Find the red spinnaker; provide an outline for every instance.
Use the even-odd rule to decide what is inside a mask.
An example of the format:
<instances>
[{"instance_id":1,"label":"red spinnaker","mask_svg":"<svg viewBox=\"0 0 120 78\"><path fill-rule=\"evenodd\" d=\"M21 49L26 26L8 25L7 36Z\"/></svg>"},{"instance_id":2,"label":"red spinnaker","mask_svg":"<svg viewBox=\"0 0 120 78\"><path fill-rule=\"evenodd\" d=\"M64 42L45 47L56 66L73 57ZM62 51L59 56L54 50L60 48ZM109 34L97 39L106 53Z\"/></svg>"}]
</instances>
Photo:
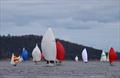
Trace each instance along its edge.
<instances>
[{"instance_id":1,"label":"red spinnaker","mask_svg":"<svg viewBox=\"0 0 120 78\"><path fill-rule=\"evenodd\" d=\"M44 56L42 52L41 54L41 60L45 59L44 58Z\"/></svg>"},{"instance_id":2,"label":"red spinnaker","mask_svg":"<svg viewBox=\"0 0 120 78\"><path fill-rule=\"evenodd\" d=\"M110 48L109 53L109 59L110 63L111 63L116 60L117 60L117 55L114 49L112 48Z\"/></svg>"},{"instance_id":3,"label":"red spinnaker","mask_svg":"<svg viewBox=\"0 0 120 78\"><path fill-rule=\"evenodd\" d=\"M56 58L61 61L65 60L64 59L65 51L63 46L61 42L59 41L58 40L56 44L57 52L57 57Z\"/></svg>"}]
</instances>

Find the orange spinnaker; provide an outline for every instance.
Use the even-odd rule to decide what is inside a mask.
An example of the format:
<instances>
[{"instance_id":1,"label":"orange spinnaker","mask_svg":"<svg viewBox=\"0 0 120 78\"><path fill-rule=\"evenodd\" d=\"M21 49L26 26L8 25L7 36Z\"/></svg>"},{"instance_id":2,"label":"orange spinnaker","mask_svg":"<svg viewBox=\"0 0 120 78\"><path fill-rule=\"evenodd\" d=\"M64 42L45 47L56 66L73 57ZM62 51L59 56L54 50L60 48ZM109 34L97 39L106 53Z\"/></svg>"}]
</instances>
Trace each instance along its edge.
<instances>
[{"instance_id":1,"label":"orange spinnaker","mask_svg":"<svg viewBox=\"0 0 120 78\"><path fill-rule=\"evenodd\" d=\"M17 63L19 62L19 58L16 56L12 57L15 59L13 60L16 64Z\"/></svg>"},{"instance_id":2,"label":"orange spinnaker","mask_svg":"<svg viewBox=\"0 0 120 78\"><path fill-rule=\"evenodd\" d=\"M117 60L117 55L114 49L115 48L110 48L109 53L109 59L110 63L111 63L116 60Z\"/></svg>"},{"instance_id":3,"label":"orange spinnaker","mask_svg":"<svg viewBox=\"0 0 120 78\"><path fill-rule=\"evenodd\" d=\"M57 52L57 57L56 58L61 61L65 60L64 59L65 51L63 46L61 42L59 41L58 40L56 44Z\"/></svg>"}]
</instances>

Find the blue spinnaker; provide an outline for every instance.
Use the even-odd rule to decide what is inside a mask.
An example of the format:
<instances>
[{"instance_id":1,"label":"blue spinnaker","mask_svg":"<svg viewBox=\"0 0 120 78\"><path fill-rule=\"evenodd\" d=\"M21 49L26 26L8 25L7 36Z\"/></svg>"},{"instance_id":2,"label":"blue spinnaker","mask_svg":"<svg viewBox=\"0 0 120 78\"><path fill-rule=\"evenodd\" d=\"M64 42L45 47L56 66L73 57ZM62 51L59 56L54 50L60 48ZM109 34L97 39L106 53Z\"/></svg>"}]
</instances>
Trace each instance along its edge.
<instances>
[{"instance_id":1,"label":"blue spinnaker","mask_svg":"<svg viewBox=\"0 0 120 78\"><path fill-rule=\"evenodd\" d=\"M22 54L21 55L24 61L28 60L28 51L24 48L23 47Z\"/></svg>"}]
</instances>

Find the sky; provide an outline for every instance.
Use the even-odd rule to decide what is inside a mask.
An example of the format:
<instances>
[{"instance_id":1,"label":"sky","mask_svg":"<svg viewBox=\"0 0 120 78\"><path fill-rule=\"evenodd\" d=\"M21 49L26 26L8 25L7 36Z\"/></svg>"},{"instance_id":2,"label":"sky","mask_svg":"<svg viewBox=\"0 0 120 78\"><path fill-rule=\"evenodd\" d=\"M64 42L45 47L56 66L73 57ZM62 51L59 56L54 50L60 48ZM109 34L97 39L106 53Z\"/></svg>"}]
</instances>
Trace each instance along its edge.
<instances>
[{"instance_id":1,"label":"sky","mask_svg":"<svg viewBox=\"0 0 120 78\"><path fill-rule=\"evenodd\" d=\"M91 47L108 51L110 47L114 47L116 51L120 51L120 0L0 0L0 35L6 35L10 34L15 36L16 35L27 35L31 34L36 35L43 35L50 26L53 30L56 38L62 39L68 41L75 43L80 44Z\"/></svg>"}]
</instances>

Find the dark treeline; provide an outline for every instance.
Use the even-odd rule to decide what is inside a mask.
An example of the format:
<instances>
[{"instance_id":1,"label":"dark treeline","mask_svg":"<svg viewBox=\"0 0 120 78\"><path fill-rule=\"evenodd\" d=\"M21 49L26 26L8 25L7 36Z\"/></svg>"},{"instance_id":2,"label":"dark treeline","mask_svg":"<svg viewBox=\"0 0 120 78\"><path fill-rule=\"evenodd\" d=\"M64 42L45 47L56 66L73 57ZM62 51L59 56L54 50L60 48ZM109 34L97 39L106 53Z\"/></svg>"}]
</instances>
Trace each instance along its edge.
<instances>
[{"instance_id":1,"label":"dark treeline","mask_svg":"<svg viewBox=\"0 0 120 78\"><path fill-rule=\"evenodd\" d=\"M20 55L22 51L23 48L26 48L27 49L29 53L29 57L31 58L31 53L36 44L37 43L41 51L41 44L42 36L31 35L17 36L13 36L7 35L9 36L0 36L0 59L10 58L13 52L14 53L17 55ZM84 48L86 48L88 52L88 58L94 60L99 60L101 55L102 50L99 50L94 48L81 45L80 45L66 41L62 40L59 41L63 44L63 45L65 49L66 53L65 54L65 59L68 60L74 60L74 59L76 55L80 58L78 59L81 59L81 53ZM60 39L55 39L58 40Z\"/></svg>"}]
</instances>

